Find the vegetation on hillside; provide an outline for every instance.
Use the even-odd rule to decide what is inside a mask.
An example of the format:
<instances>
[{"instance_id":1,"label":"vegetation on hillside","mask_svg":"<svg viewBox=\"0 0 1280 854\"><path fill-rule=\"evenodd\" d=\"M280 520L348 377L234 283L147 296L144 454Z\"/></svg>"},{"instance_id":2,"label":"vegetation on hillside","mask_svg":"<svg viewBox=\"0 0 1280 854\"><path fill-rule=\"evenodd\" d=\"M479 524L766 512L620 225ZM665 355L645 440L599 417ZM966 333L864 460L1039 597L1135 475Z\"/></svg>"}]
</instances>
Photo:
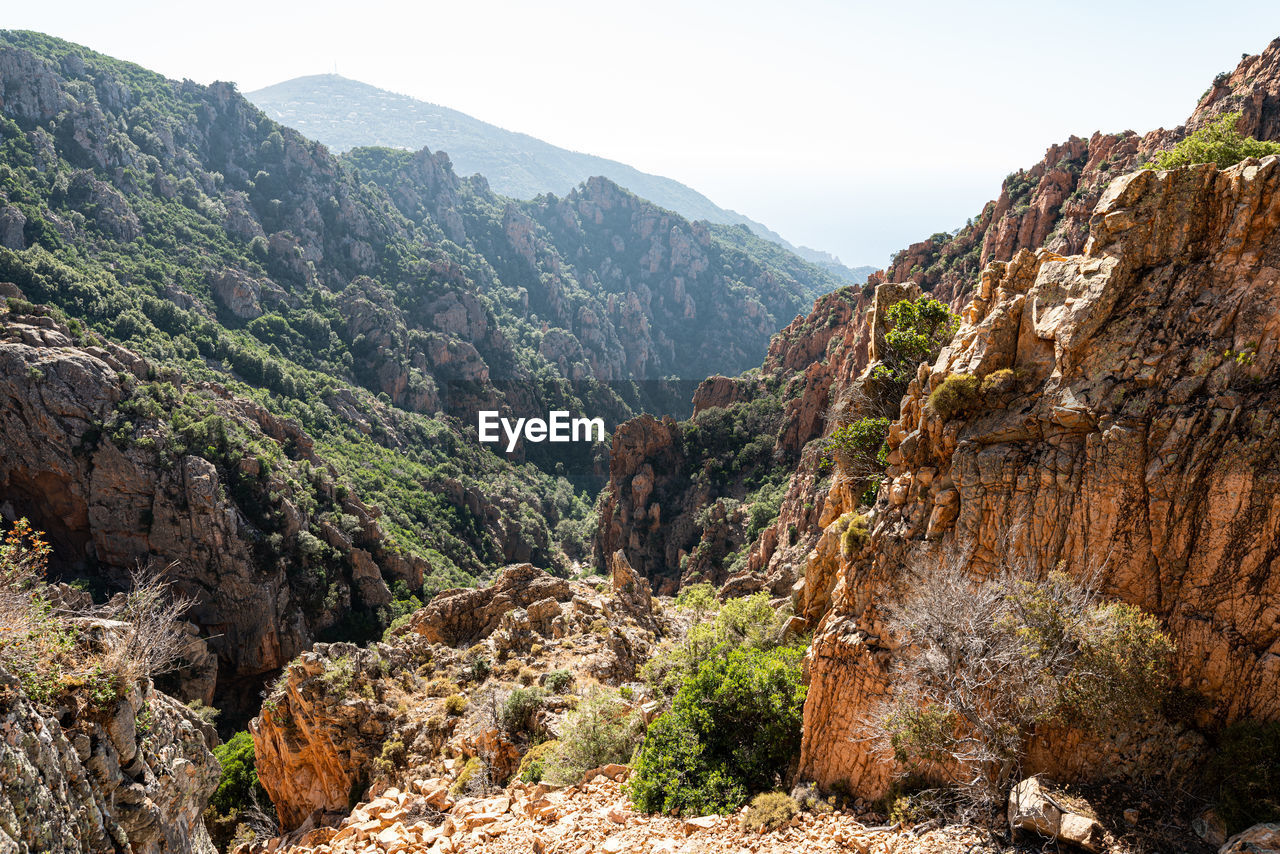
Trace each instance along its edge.
<instances>
[{"instance_id":1,"label":"vegetation on hillside","mask_svg":"<svg viewBox=\"0 0 1280 854\"><path fill-rule=\"evenodd\" d=\"M177 624L191 603L173 595L164 571L142 566L133 574L131 590L100 606L71 606L45 581L51 549L43 533L34 529L26 519L19 519L6 531L0 545L0 667L17 679L23 693L32 701L51 704L72 693L82 695L90 706L107 709L135 684L171 670L180 661L186 641ZM120 625L96 629L79 617L115 621Z\"/></svg>"},{"instance_id":2,"label":"vegetation on hillside","mask_svg":"<svg viewBox=\"0 0 1280 854\"><path fill-rule=\"evenodd\" d=\"M902 600L889 607L887 624L912 654L900 658L893 676L894 697L883 704L872 730L907 772L950 785L962 805L980 815L1003 804L1010 786L1019 779L1020 765L1036 726L1057 725L1097 732L1121 728L1158 709L1171 683L1173 644L1154 617L1131 605L1102 599L1096 591L1059 570L1042 579L1022 569L1005 569L982 580L972 577L965 555L947 559L916 570Z\"/></svg>"},{"instance_id":3,"label":"vegetation on hillside","mask_svg":"<svg viewBox=\"0 0 1280 854\"><path fill-rule=\"evenodd\" d=\"M117 342L143 354L155 376L135 385L116 418L95 428L112 442L152 450L166 463L191 453L214 462L234 501L262 534L255 547L265 561L287 561L308 577L302 594L323 605L333 558L319 528L341 527L344 490L377 507L393 548L425 559L431 570L425 590L405 590L401 602L482 577L504 562L524 557L553 570L586 555L585 529L598 479L600 447L528 445L525 464L478 445L470 419L480 406L528 415L558 409L603 416L611 424L644 407L688 407L689 387L663 381L665 373L737 370L760 358L737 334L691 335L673 320L653 321L677 357L658 365L618 365L620 382L597 380L576 336L587 330L621 353L610 302L650 283L637 231L641 217L663 216L696 243L698 228L617 189L634 210L601 225L584 218L562 223L573 198L512 203L436 164L441 183L411 169L414 154L367 149L342 160L258 112L225 84L179 83L67 42L30 32L4 31L0 43L55 93L50 116L37 121L16 107L0 118L0 206L23 220L19 247L0 247L0 280L15 283L27 299L9 301L15 313L42 302L86 344ZM830 281L822 271L755 239L722 243L712 235L700 246L712 267L686 284L699 309L696 321L674 306L680 324L741 324L747 313L724 307L757 300L778 318L788 317ZM291 443L247 435L219 402L221 388L298 424L315 442L318 466ZM267 484L281 482L291 499L308 511L304 534L281 539L279 511ZM536 248L532 263L515 251L505 228L512 209L528 221ZM236 467L243 456L259 460L257 480ZM690 342L704 346L694 358L681 352ZM384 626L397 609L369 616Z\"/></svg>"},{"instance_id":4,"label":"vegetation on hillside","mask_svg":"<svg viewBox=\"0 0 1280 854\"><path fill-rule=\"evenodd\" d=\"M1169 150L1159 152L1142 168L1164 170L1202 163L1214 163L1220 168L1225 168L1251 157L1259 158L1274 154L1280 154L1280 142L1260 140L1245 136L1236 129L1242 115L1240 111L1226 113L1207 123L1178 142Z\"/></svg>"}]
</instances>

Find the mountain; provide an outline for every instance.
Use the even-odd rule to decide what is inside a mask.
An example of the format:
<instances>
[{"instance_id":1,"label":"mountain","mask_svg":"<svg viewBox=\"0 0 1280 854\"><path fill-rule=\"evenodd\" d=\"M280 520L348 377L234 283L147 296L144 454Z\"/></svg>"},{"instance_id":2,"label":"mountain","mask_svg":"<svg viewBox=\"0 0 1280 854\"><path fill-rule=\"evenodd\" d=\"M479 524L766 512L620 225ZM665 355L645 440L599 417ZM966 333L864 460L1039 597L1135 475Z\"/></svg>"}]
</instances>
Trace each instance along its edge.
<instances>
[{"instance_id":1,"label":"mountain","mask_svg":"<svg viewBox=\"0 0 1280 854\"><path fill-rule=\"evenodd\" d=\"M1006 850L1032 832L1088 850L1266 850L1280 801L1280 502L1280 39L1216 80L1182 128L1073 138L1011 177L971 225L911 246L864 286L847 285L742 226L688 220L602 177L523 201L502 196L432 151L360 146L339 154L266 116L228 85L179 82L40 33L0 31L0 585L0 848L37 851L259 852L759 849ZM508 456L478 442L479 408L519 417L558 408L605 418L613 437L561 454L530 438Z\"/></svg>"},{"instance_id":2,"label":"mountain","mask_svg":"<svg viewBox=\"0 0 1280 854\"><path fill-rule=\"evenodd\" d=\"M885 626L885 607L935 567L956 564L977 577L1030 567L1098 579L1103 594L1157 614L1178 646L1177 682L1194 700L1172 720L1158 719L1122 750L1087 738L1066 750L1061 732L1044 732L1023 768L1076 779L1131 775L1152 759L1170 773L1191 773L1162 752L1172 745L1195 757L1234 720L1277 720L1277 624L1264 615L1280 585L1271 501L1280 473L1271 427L1276 398L1280 161L1276 155L1223 168L1207 163L1162 172L1141 168L1159 153L1230 113L1239 132L1280 143L1280 43L1279 39L1216 80L1179 128L1075 137L1049 148L1040 164L1008 175L997 198L956 234L937 234L902 251L862 289L847 287L816 300L812 311L775 336L762 367L735 378L711 377L695 394L695 415L685 423L640 416L615 430L609 486L601 503L595 542L597 560L616 553L669 593L705 580L730 597L757 590L794 602L793 631L813 631L800 775L872 800L892 791L903 768L876 751L863 726L900 680L903 650ZM925 358L895 362L890 307L933 296L956 309L958 330ZM748 454L730 438L762 420L771 446ZM850 462L851 427L873 427L868 463ZM635 524L653 516L665 520L661 527Z\"/></svg>"},{"instance_id":3,"label":"mountain","mask_svg":"<svg viewBox=\"0 0 1280 854\"><path fill-rule=\"evenodd\" d=\"M604 176L641 197L690 219L730 225L745 225L757 235L778 244L824 269L838 279L860 284L874 267L847 268L831 254L793 245L768 228L736 212L720 208L702 194L674 180L645 173L623 163L554 146L526 134L509 131L451 109L381 89L332 73L295 78L248 93L246 97L272 118L341 153L357 147L388 147L415 151L425 147L446 152L460 175L482 174L497 193L517 199L531 199L544 193L563 195L592 176Z\"/></svg>"},{"instance_id":4,"label":"mountain","mask_svg":"<svg viewBox=\"0 0 1280 854\"><path fill-rule=\"evenodd\" d=\"M639 411L687 413L691 384L715 372L740 372L759 360L772 333L836 281L822 270L744 232L719 235L597 177L564 196L516 202L493 193L482 178L459 178L442 154L364 148L341 156L270 119L227 85L178 82L40 33L0 32L0 292L2 296L0 504L6 518L27 517L50 536L53 576L107 590L122 588L139 559L181 565L183 590L198 602L194 622L217 659L216 698L228 708L253 700L253 687L317 639L366 639L433 591L472 582L515 560L562 572L587 554L587 518L607 462L607 443L519 443L511 456L477 440L477 412L487 408L517 419L563 410L614 425Z\"/></svg>"}]
</instances>

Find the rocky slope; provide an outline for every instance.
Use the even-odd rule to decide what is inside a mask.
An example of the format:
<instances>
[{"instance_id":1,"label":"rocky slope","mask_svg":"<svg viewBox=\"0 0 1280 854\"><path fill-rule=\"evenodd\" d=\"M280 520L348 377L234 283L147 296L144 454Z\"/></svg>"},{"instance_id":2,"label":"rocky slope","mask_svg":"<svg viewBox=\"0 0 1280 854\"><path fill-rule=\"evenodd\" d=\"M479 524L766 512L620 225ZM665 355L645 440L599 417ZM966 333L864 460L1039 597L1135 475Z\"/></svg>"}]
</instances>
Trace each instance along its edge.
<instances>
[{"instance_id":1,"label":"rocky slope","mask_svg":"<svg viewBox=\"0 0 1280 854\"><path fill-rule=\"evenodd\" d=\"M843 781L864 796L885 791L893 765L855 737L872 701L892 690L887 676L896 648L878 621L879 606L912 561L937 561L950 549L967 548L975 573L1010 562L1097 578L1106 592L1160 616L1177 642L1180 686L1200 699L1199 724L1280 717L1280 622L1277 618L1280 459L1274 439L1277 368L1280 364L1280 159L1269 157L1220 171L1210 164L1167 172L1137 171L1111 183L1092 216L1089 242L1080 256L1020 252L1010 263L992 263L964 313L962 329L932 367L922 367L890 432L890 466L879 496L866 549L840 564L832 611L819 624L811 650L801 773L827 784ZM925 398L956 372L992 379L978 398L949 421L925 411ZM1103 770L1082 750L1037 754L1051 770L1079 775Z\"/></svg>"},{"instance_id":2,"label":"rocky slope","mask_svg":"<svg viewBox=\"0 0 1280 854\"><path fill-rule=\"evenodd\" d=\"M440 222L450 240L473 249L491 263L498 280L486 290L508 312L541 328L540 354L569 381L623 384L634 379L655 385L666 376L697 380L717 371L738 372L757 362L773 332L815 294L837 287L838 279L748 234L692 222L597 176L559 197L549 195L524 203L494 195L482 178L460 179L446 156L425 150L415 153L360 148L343 157L365 179L377 182L406 217L425 226ZM688 389L678 388L679 401L650 395L642 382L640 403L658 412L687 412Z\"/></svg>"},{"instance_id":3,"label":"rocky slope","mask_svg":"<svg viewBox=\"0 0 1280 854\"><path fill-rule=\"evenodd\" d=\"M127 587L130 572L138 563L176 564L181 592L196 600L189 618L208 639L217 659L197 656L177 687L183 698L213 702L215 691L220 703L244 713L257 706L238 691L274 671L352 613L389 605L394 582L420 589L426 562L391 549L375 513L350 495L342 497L308 435L293 422L277 419L257 404L208 384L172 384L167 392L153 396L155 367L133 352L97 339L77 339L69 328L46 315L8 315L0 325L0 427L6 438L0 449L0 492L6 519L23 514L50 537L58 570L66 577L91 575L107 586ZM173 428L172 411L199 406L205 418L214 417L233 437L220 453L187 454L182 434ZM310 537L332 549L329 559L301 554ZM343 515L357 521L354 531L341 529ZM275 546L267 540L270 531L280 534ZM276 495L274 507L264 507L268 495Z\"/></svg>"},{"instance_id":4,"label":"rocky slope","mask_svg":"<svg viewBox=\"0 0 1280 854\"><path fill-rule=\"evenodd\" d=\"M388 790L377 799L361 804L338 828L324 828L289 836L273 850L293 854L374 854L390 851L447 853L457 851L509 854L531 851L549 853L642 851L669 854L677 852L748 851L768 854L791 852L893 851L905 854L956 854L986 850L986 841L976 829L956 826L907 834L882 826L868 826L869 818L851 811L802 813L780 830L758 833L740 829L737 816L664 817L634 813L618 782L627 778L625 766L608 766L590 771L580 785L557 790L517 783L494 797L452 799L445 791L447 779L414 780L409 788ZM263 845L240 848L241 854L256 854L269 849Z\"/></svg>"},{"instance_id":5,"label":"rocky slope","mask_svg":"<svg viewBox=\"0 0 1280 854\"><path fill-rule=\"evenodd\" d=\"M500 728L497 715L504 698L519 685L546 683L548 673L562 669L571 674L565 684L552 683L539 725L553 734L576 698L567 690L575 683L616 685L636 679L638 668L661 637L679 624L656 618L644 582L622 561L615 561L607 588L555 578L525 564L506 568L488 588L444 591L400 630L400 636L364 649L348 644L318 645L287 667L252 725L259 778L277 808L283 829L337 824L363 795L395 785L407 786L414 775L459 777L468 761L479 756L491 785L504 783L512 776L529 744L521 735Z\"/></svg>"},{"instance_id":6,"label":"rocky slope","mask_svg":"<svg viewBox=\"0 0 1280 854\"><path fill-rule=\"evenodd\" d=\"M728 240L601 181L557 203L516 203L490 192L482 179L460 180L444 156L386 152L387 158L344 159L267 118L228 86L178 83L72 44L32 33L0 33L0 94L5 145L0 152L0 278L12 296L53 306L71 322L145 357L159 371L235 389L281 421L293 418L326 452L326 458L361 501L387 511L386 533L400 551L425 561L441 587L519 559L551 567L581 557L580 528L605 446L521 444L511 459L536 462L541 470L515 469L475 441L476 409L490 408L525 417L557 408L604 418L609 426L638 409L688 408L688 392L663 381L673 375L740 370L759 358L771 333L815 292L835 285L826 273L774 247L766 254L740 239Z\"/></svg>"},{"instance_id":7,"label":"rocky slope","mask_svg":"<svg viewBox=\"0 0 1280 854\"><path fill-rule=\"evenodd\" d=\"M15 678L0 667L0 847L19 852L133 851L137 854L212 854L213 849L201 817L222 772L209 748L217 741L212 729L182 705L144 683L103 713L72 706L54 710L38 707L23 695Z\"/></svg>"},{"instance_id":8,"label":"rocky slope","mask_svg":"<svg viewBox=\"0 0 1280 854\"><path fill-rule=\"evenodd\" d=\"M1185 125L1140 136L1133 132L1075 137L1049 148L1040 163L1007 177L998 198L955 234L939 233L898 253L889 267L872 275L861 299L847 288L816 300L809 314L796 320L774 337L758 375L710 379L695 393L695 412L716 406L732 408L759 396L764 388L780 389L787 415L776 440L777 456L789 482L777 519L741 548L749 550L748 562L715 580L734 579L729 592L767 587L780 594L807 572L815 577L797 590L797 614L809 615L811 628L828 605L839 543L831 537L816 551L822 532L845 514L858 509L858 495L846 494L852 486L831 475L816 447L803 452L805 444L834 430L833 413L845 412L869 357L875 322L871 293L886 282L908 288L891 292L895 299L923 291L959 310L970 300L988 263L1010 261L1018 251L1045 248L1060 254L1082 253L1089 237L1092 211L1110 184L1214 117L1241 110L1240 131L1264 139L1279 139L1280 42L1278 38L1257 56L1246 56L1234 73L1220 75L1202 97ZM607 502L596 533L597 555L622 547L636 566L657 576L679 577L679 554L691 552L704 534L696 520L718 496L712 491L691 489L692 466L671 456L672 444L650 426L635 421L617 430ZM662 528L637 534L629 521L655 511L648 505L662 497ZM650 479L652 468L657 486L630 490L634 478L644 485Z\"/></svg>"}]
</instances>

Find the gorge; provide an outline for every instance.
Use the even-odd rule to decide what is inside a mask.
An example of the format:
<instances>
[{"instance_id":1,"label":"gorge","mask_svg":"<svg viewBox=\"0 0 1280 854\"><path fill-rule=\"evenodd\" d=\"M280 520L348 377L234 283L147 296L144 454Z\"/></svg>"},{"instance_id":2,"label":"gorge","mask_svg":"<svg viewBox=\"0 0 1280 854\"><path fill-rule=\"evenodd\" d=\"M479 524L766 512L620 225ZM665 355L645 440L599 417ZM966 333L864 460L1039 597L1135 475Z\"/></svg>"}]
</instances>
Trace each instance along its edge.
<instances>
[{"instance_id":1,"label":"gorge","mask_svg":"<svg viewBox=\"0 0 1280 854\"><path fill-rule=\"evenodd\" d=\"M1280 229L1280 38L1214 82L1181 128L1073 137L1005 180L1000 195L963 228L913 244L858 286L740 227L684 219L601 177L523 202L495 194L481 176L458 177L446 153L360 147L338 154L267 117L227 84L181 83L46 35L0 32L0 501L7 537L0 551L0 849L18 851L262 852L843 850L958 851L1053 843L1090 851L1267 851L1280 831ZM922 597L969 606L991 591L1000 619L967 628L959 648L909 608ZM981 727L1008 691L955 685L991 649L1015 650L990 679L1030 673L1010 705L1046 708ZM541 442L527 418L589 415L609 441ZM911 679L946 683L953 694L908 694Z\"/></svg>"}]
</instances>

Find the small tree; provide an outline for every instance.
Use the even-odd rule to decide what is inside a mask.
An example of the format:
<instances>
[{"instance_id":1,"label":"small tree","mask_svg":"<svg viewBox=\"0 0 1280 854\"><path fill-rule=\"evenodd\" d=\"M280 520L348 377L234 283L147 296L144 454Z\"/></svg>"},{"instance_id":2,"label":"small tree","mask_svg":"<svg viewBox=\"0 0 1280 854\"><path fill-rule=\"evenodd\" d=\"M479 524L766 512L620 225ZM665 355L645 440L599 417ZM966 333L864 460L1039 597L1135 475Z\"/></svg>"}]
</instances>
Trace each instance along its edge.
<instances>
[{"instance_id":1,"label":"small tree","mask_svg":"<svg viewBox=\"0 0 1280 854\"><path fill-rule=\"evenodd\" d=\"M1173 644L1153 617L1127 604L1102 601L1095 590L1058 571L1041 580L1024 569L1007 569L981 581L967 573L965 559L955 556L914 574L907 597L888 608L887 626L905 644L894 674L894 697L879 709L869 728L910 773L955 782L967 806L981 813L1001 803L1038 724L1058 724L1093 730L1129 722L1157 706L1169 684Z\"/></svg>"},{"instance_id":2,"label":"small tree","mask_svg":"<svg viewBox=\"0 0 1280 854\"><path fill-rule=\"evenodd\" d=\"M676 597L675 604L678 609L692 611L696 622L701 622L705 614L716 610L719 606L714 586L707 583L700 583L686 586L680 590Z\"/></svg>"},{"instance_id":3,"label":"small tree","mask_svg":"<svg viewBox=\"0 0 1280 854\"><path fill-rule=\"evenodd\" d=\"M753 793L773 789L783 782L790 762L799 751L805 687L801 681L802 648L793 647L763 648L744 646L706 659L678 691L671 709L654 721L645 737L628 786L633 805L646 812L728 812L740 806Z\"/></svg>"},{"instance_id":4,"label":"small tree","mask_svg":"<svg viewBox=\"0 0 1280 854\"><path fill-rule=\"evenodd\" d=\"M1273 154L1280 154L1280 143L1260 140L1244 136L1236 128L1242 114L1239 110L1225 114L1210 122L1180 141L1170 150L1157 153L1143 168L1164 170L1202 163L1214 163L1220 168L1226 168L1250 157L1263 157Z\"/></svg>"},{"instance_id":5,"label":"small tree","mask_svg":"<svg viewBox=\"0 0 1280 854\"><path fill-rule=\"evenodd\" d=\"M543 761L543 778L555 785L572 785L580 782L584 773L588 770L612 763L624 763L628 760L643 735L643 725L629 705L612 692L598 689L584 698L576 709L566 719L558 746Z\"/></svg>"},{"instance_id":6,"label":"small tree","mask_svg":"<svg viewBox=\"0 0 1280 854\"><path fill-rule=\"evenodd\" d=\"M864 417L837 428L827 437L827 447L843 472L854 477L867 477L882 473L887 464L885 440L889 431L890 419L886 417Z\"/></svg>"}]
</instances>

